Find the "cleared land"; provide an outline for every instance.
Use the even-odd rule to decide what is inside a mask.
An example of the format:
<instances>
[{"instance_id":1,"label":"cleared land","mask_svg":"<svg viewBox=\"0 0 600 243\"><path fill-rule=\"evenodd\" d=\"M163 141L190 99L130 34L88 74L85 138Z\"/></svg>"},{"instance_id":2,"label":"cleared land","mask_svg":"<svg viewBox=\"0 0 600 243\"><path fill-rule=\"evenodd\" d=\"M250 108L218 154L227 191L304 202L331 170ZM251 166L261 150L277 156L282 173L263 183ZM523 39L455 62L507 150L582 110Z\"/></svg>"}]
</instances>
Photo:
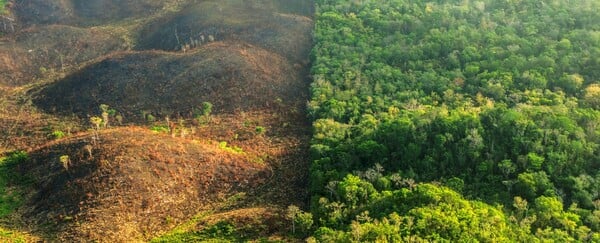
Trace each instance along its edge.
<instances>
[{"instance_id":1,"label":"cleared land","mask_svg":"<svg viewBox=\"0 0 600 243\"><path fill-rule=\"evenodd\" d=\"M239 233L228 240L269 238L290 241L284 209L291 204L305 207L307 202L308 144L311 129L304 112L308 96L308 56L311 48L312 4L295 1L226 1L140 0L127 2L107 0L90 2L74 0L52 1L12 1L5 16L13 20L14 29L1 31L0 43L0 152L10 158L12 151L27 151L27 156L8 169L28 178L26 183L7 183L8 190L18 191L21 199L1 223L10 233L28 240L146 241L162 235L171 240L199 238L204 230L231 224ZM102 117L101 105L108 105L110 110ZM94 126L91 116L105 121Z\"/></svg>"}]
</instances>

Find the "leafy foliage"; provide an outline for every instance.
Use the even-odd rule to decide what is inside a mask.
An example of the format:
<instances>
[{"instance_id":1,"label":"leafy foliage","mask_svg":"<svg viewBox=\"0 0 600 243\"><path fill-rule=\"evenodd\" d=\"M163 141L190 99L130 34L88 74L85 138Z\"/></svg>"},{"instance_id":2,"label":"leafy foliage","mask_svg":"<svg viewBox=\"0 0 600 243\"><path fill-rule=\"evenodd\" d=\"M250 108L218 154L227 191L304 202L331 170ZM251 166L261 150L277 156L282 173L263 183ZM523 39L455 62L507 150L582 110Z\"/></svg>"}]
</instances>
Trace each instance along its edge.
<instances>
[{"instance_id":1,"label":"leafy foliage","mask_svg":"<svg viewBox=\"0 0 600 243\"><path fill-rule=\"evenodd\" d=\"M151 127L150 130L157 133L169 133L169 127L166 125L155 125Z\"/></svg>"},{"instance_id":2,"label":"leafy foliage","mask_svg":"<svg viewBox=\"0 0 600 243\"><path fill-rule=\"evenodd\" d=\"M162 242L245 242L249 241L258 242L276 242L274 241L270 241L266 239L254 237L259 233L255 231L259 229L251 229L250 226L246 227L239 227L228 221L221 221L197 231L187 231L170 234L154 239L151 242L157 243Z\"/></svg>"},{"instance_id":3,"label":"leafy foliage","mask_svg":"<svg viewBox=\"0 0 600 243\"><path fill-rule=\"evenodd\" d=\"M58 139L56 140L64 138L66 135L65 133L59 130L55 130L48 136L51 137L53 139Z\"/></svg>"},{"instance_id":4,"label":"leafy foliage","mask_svg":"<svg viewBox=\"0 0 600 243\"><path fill-rule=\"evenodd\" d=\"M34 240L28 238L28 235L26 235L20 232L6 229L2 228L0 228L0 241L4 242L21 243L30 242Z\"/></svg>"},{"instance_id":5,"label":"leafy foliage","mask_svg":"<svg viewBox=\"0 0 600 243\"><path fill-rule=\"evenodd\" d=\"M23 198L23 194L22 187L31 183L30 179L16 171L19 164L29 159L26 152L14 152L6 157L0 158L0 218L5 217L11 214L21 205Z\"/></svg>"},{"instance_id":6,"label":"leafy foliage","mask_svg":"<svg viewBox=\"0 0 600 243\"><path fill-rule=\"evenodd\" d=\"M565 1L453 1L435 2L404 0L378 1L351 1L319 0L317 6L313 70L312 99L308 105L315 132L312 142L311 190L313 194L313 213L320 228L314 235L318 240L372 241L376 240L403 241L412 236L425 240L445 240L472 239L480 241L585 240L598 236L597 216L600 193L599 119L600 89L600 13L591 9L600 9L600 2L587 0ZM464 198L439 185L440 182L462 193ZM421 193L445 199L433 203ZM514 198L519 198L519 206L530 204L529 208L513 207ZM357 216L369 211L369 220L361 220ZM486 222L490 225L461 225L470 222ZM504 205L496 209L487 204ZM473 215L462 215L471 210ZM401 238L385 238L394 235Z\"/></svg>"},{"instance_id":7,"label":"leafy foliage","mask_svg":"<svg viewBox=\"0 0 600 243\"><path fill-rule=\"evenodd\" d=\"M237 154L244 154L244 153L243 149L237 146L232 146L228 145L228 143L224 141L220 141L218 145L219 148L230 153Z\"/></svg>"},{"instance_id":8,"label":"leafy foliage","mask_svg":"<svg viewBox=\"0 0 600 243\"><path fill-rule=\"evenodd\" d=\"M237 233L234 225L225 221L221 221L221 222L200 231L192 232L186 232L163 236L163 237L152 240L152 242L199 242L203 241L220 242L227 242L243 240L243 237L238 234Z\"/></svg>"},{"instance_id":9,"label":"leafy foliage","mask_svg":"<svg viewBox=\"0 0 600 243\"><path fill-rule=\"evenodd\" d=\"M5 7L7 3L7 0L0 0L0 14L5 12Z\"/></svg>"}]
</instances>

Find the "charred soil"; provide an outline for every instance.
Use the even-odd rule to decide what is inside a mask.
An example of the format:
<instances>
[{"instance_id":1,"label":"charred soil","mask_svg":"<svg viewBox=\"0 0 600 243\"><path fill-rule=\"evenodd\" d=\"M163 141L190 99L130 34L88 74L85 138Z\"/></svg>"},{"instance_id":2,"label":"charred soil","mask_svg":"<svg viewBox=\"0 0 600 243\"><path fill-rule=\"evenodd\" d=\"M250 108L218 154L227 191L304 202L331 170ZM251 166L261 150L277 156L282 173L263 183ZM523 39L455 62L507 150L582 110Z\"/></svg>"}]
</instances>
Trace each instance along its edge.
<instances>
[{"instance_id":1,"label":"charred soil","mask_svg":"<svg viewBox=\"0 0 600 243\"><path fill-rule=\"evenodd\" d=\"M40 225L45 222L53 222L48 227L57 233L58 239L68 241L76 241L80 239L107 241L143 240L154 236L166 227L185 220L199 209L207 208L238 192L244 191L262 184L271 177L271 172L264 164L254 163L249 156L227 152L219 148L218 143L214 142L175 138L162 134L156 134L144 129L131 127L100 131L96 138L92 135L74 136L30 151L31 160L20 165L21 171L34 178L35 187L39 190L31 198L28 204L32 206L24 214L35 225Z\"/></svg>"},{"instance_id":2,"label":"charred soil","mask_svg":"<svg viewBox=\"0 0 600 243\"><path fill-rule=\"evenodd\" d=\"M7 227L29 231L45 240L130 242L149 240L169 231L201 214L208 216L188 227L192 231L201 230L223 218L236 227L269 229L254 236L291 241L283 212L288 205L307 206L308 147L310 128L305 112L309 86L308 65L312 26L312 2L291 0L221 1L172 0L92 1L65 0L61 1L10 0L7 14L16 28L0 33L0 134L0 153L25 149L30 158L18 166L18 172L31 177L33 182L22 205L13 215L21 224L3 224ZM114 111L103 117L99 105L108 105ZM102 124L92 125L89 117L102 117ZM206 103L213 106L207 113Z\"/></svg>"},{"instance_id":3,"label":"charred soil","mask_svg":"<svg viewBox=\"0 0 600 243\"><path fill-rule=\"evenodd\" d=\"M142 112L149 113L155 116L170 116L174 114L193 116L194 109L200 109L203 102L213 103L215 113L254 110L274 107L278 99L290 105L297 100L288 98L297 96L297 91L305 87L305 81L298 78L302 71L293 67L285 58L249 44L234 42L213 42L193 51L185 53L171 53L158 51L126 52L112 55L44 88L36 97L35 103L48 111L58 111L69 114L74 112L83 118L96 110L99 104L107 104L121 112L131 121L139 121Z\"/></svg>"}]
</instances>

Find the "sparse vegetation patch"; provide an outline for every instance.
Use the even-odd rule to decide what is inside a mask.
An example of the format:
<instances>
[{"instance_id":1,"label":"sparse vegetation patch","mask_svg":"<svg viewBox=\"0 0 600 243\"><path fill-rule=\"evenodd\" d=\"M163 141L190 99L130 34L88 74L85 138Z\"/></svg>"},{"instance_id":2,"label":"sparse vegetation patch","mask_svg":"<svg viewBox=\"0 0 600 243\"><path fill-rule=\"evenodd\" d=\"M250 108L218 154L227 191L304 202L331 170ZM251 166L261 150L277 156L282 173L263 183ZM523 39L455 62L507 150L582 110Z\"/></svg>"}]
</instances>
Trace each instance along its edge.
<instances>
[{"instance_id":1,"label":"sparse vegetation patch","mask_svg":"<svg viewBox=\"0 0 600 243\"><path fill-rule=\"evenodd\" d=\"M0 14L3 14L5 11L5 7L7 3L7 0L0 0Z\"/></svg>"},{"instance_id":2,"label":"sparse vegetation patch","mask_svg":"<svg viewBox=\"0 0 600 243\"><path fill-rule=\"evenodd\" d=\"M21 206L23 202L23 191L22 187L29 185L30 181L27 177L20 174L17 170L18 165L28 160L28 155L24 152L13 152L6 156L7 157L0 158L0 218L5 217L14 212L14 210Z\"/></svg>"}]
</instances>

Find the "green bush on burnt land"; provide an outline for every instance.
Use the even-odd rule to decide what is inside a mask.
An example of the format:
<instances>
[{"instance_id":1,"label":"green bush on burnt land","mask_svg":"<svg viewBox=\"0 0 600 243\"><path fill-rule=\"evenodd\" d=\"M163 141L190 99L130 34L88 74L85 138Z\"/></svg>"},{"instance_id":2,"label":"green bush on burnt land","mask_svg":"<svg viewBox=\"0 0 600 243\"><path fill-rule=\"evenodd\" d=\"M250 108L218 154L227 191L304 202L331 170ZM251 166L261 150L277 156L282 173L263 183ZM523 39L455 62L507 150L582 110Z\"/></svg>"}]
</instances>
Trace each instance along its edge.
<instances>
[{"instance_id":1,"label":"green bush on burnt land","mask_svg":"<svg viewBox=\"0 0 600 243\"><path fill-rule=\"evenodd\" d=\"M600 13L600 2L591 0L559 1L508 0L454 1L424 1L406 0L370 1L317 0L312 72L314 80L309 108L314 128L311 152L313 161L311 171L312 212L318 229L313 236L317 241L407 241L411 240L544 241L600 241Z\"/></svg>"},{"instance_id":2,"label":"green bush on burnt land","mask_svg":"<svg viewBox=\"0 0 600 243\"><path fill-rule=\"evenodd\" d=\"M7 0L0 0L0 14L4 13L6 4L7 4L6 1Z\"/></svg>"},{"instance_id":3,"label":"green bush on burnt land","mask_svg":"<svg viewBox=\"0 0 600 243\"><path fill-rule=\"evenodd\" d=\"M4 157L0 157L0 219L4 218L12 214L16 209L22 205L23 199L23 188L31 183L30 178L22 175L17 171L18 165L28 160L28 155L24 152L14 152Z\"/></svg>"}]
</instances>

